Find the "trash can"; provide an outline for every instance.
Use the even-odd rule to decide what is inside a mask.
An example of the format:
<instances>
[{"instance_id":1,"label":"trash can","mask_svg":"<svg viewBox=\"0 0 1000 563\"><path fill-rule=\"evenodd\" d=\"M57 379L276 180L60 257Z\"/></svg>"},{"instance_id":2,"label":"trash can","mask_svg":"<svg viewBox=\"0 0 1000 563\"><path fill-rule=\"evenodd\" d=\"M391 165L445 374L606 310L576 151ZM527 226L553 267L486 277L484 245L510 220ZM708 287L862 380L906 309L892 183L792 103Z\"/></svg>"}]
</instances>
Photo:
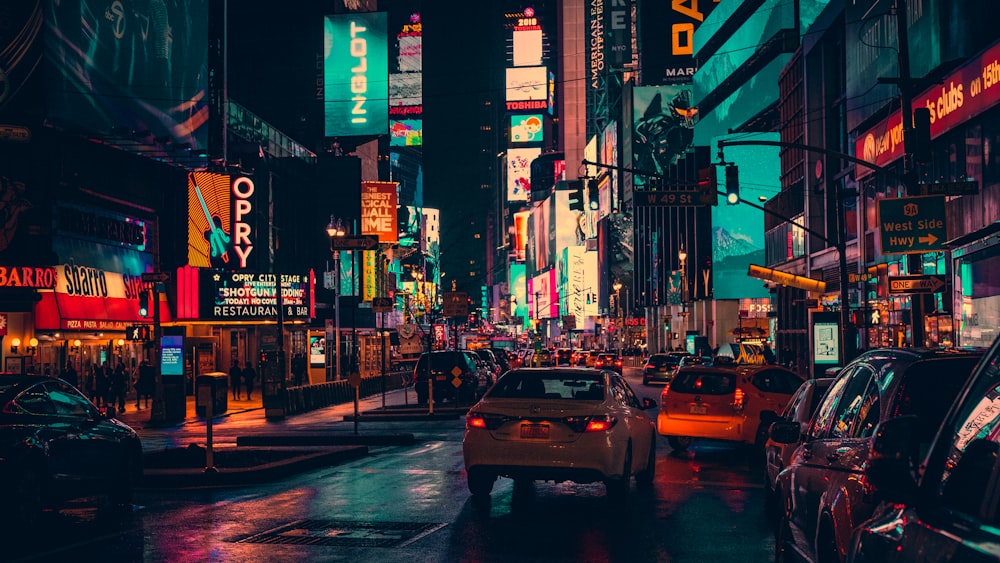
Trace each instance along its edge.
<instances>
[{"instance_id":1,"label":"trash can","mask_svg":"<svg viewBox=\"0 0 1000 563\"><path fill-rule=\"evenodd\" d=\"M226 412L228 408L228 375L222 372L210 372L196 376L196 415L204 417L206 413L208 400L212 400L212 417L217 416Z\"/></svg>"}]
</instances>

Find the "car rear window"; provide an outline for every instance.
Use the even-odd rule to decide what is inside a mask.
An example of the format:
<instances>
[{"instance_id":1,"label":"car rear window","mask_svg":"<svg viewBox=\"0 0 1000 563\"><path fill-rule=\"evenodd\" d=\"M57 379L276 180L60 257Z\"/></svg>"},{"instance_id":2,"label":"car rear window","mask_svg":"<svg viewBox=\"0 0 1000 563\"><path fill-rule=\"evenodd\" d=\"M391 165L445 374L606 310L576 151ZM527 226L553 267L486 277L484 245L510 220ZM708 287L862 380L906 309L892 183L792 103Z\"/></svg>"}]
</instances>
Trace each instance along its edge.
<instances>
[{"instance_id":1,"label":"car rear window","mask_svg":"<svg viewBox=\"0 0 1000 563\"><path fill-rule=\"evenodd\" d=\"M735 392L736 375L731 373L693 370L680 373L675 376L669 387L670 392L712 395L721 395Z\"/></svg>"},{"instance_id":2,"label":"car rear window","mask_svg":"<svg viewBox=\"0 0 1000 563\"><path fill-rule=\"evenodd\" d=\"M503 375L486 395L490 398L571 399L584 400L603 400L605 391L604 380L600 373L584 373L555 370L530 372L515 370Z\"/></svg>"},{"instance_id":3,"label":"car rear window","mask_svg":"<svg viewBox=\"0 0 1000 563\"><path fill-rule=\"evenodd\" d=\"M919 361L909 367L897 392L899 397L895 402L895 412L891 413L893 417L908 415L916 415L920 442L929 444L944 418L944 416L981 356L976 355L957 358L941 358Z\"/></svg>"}]
</instances>

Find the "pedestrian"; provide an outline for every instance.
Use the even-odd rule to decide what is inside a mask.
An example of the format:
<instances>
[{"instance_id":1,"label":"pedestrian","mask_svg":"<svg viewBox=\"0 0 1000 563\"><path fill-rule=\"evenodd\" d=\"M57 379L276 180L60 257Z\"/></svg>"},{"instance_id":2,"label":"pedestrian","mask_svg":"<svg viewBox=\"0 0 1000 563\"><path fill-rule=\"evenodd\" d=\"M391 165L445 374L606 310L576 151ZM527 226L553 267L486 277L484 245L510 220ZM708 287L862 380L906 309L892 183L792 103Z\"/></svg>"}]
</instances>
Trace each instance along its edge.
<instances>
[{"instance_id":1,"label":"pedestrian","mask_svg":"<svg viewBox=\"0 0 1000 563\"><path fill-rule=\"evenodd\" d=\"M240 364L238 360L234 360L229 371L230 379L230 384L232 388L233 398L235 400L240 400L243 372L240 367Z\"/></svg>"},{"instance_id":2,"label":"pedestrian","mask_svg":"<svg viewBox=\"0 0 1000 563\"><path fill-rule=\"evenodd\" d=\"M137 410L141 410L140 400L144 398L144 404L147 409L150 405L150 399L152 395L155 384L155 375L152 367L146 359L143 359L138 368L138 376L136 384L136 404Z\"/></svg>"},{"instance_id":3,"label":"pedestrian","mask_svg":"<svg viewBox=\"0 0 1000 563\"><path fill-rule=\"evenodd\" d=\"M291 369L295 386L301 386L305 384L307 368L305 356L300 352L294 355L291 361Z\"/></svg>"},{"instance_id":4,"label":"pedestrian","mask_svg":"<svg viewBox=\"0 0 1000 563\"><path fill-rule=\"evenodd\" d=\"M79 384L77 372L71 362L68 362L60 375L62 379L74 387L78 387Z\"/></svg>"},{"instance_id":5,"label":"pedestrian","mask_svg":"<svg viewBox=\"0 0 1000 563\"><path fill-rule=\"evenodd\" d=\"M107 361L102 364L95 363L94 374L96 389L96 403L98 407L107 407L109 402L110 388L110 375L107 368Z\"/></svg>"},{"instance_id":6,"label":"pedestrian","mask_svg":"<svg viewBox=\"0 0 1000 563\"><path fill-rule=\"evenodd\" d=\"M127 378L123 362L119 361L111 374L110 383L111 404L117 407L117 412L124 412L125 408L125 397L127 390Z\"/></svg>"},{"instance_id":7,"label":"pedestrian","mask_svg":"<svg viewBox=\"0 0 1000 563\"><path fill-rule=\"evenodd\" d=\"M249 361L243 371L244 384L246 388L246 394L247 400L252 400L252 393L254 386L254 382L256 377L256 373Z\"/></svg>"}]
</instances>

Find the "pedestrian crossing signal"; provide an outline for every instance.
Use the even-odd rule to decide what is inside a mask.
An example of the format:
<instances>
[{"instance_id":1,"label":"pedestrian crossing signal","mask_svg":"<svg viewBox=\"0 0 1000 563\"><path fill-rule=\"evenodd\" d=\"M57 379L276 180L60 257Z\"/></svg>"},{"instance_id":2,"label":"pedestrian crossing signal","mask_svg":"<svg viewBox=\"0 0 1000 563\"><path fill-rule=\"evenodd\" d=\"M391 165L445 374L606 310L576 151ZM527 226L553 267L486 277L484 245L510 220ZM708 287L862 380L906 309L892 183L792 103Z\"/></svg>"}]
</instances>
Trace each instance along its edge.
<instances>
[{"instance_id":1,"label":"pedestrian crossing signal","mask_svg":"<svg viewBox=\"0 0 1000 563\"><path fill-rule=\"evenodd\" d=\"M126 328L125 340L132 341L147 341L151 340L151 327L144 325L133 325Z\"/></svg>"}]
</instances>

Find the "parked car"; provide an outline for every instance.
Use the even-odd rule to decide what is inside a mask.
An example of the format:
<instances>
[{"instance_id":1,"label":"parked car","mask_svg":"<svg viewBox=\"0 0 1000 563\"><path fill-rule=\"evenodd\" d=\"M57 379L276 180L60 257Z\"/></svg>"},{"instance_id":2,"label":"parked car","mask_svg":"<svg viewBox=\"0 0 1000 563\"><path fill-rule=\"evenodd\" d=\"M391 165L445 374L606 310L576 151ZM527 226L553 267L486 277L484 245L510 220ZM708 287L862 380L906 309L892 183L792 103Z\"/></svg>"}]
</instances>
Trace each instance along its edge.
<instances>
[{"instance_id":1,"label":"parked car","mask_svg":"<svg viewBox=\"0 0 1000 563\"><path fill-rule=\"evenodd\" d=\"M475 402L480 384L478 367L471 355L459 350L442 350L422 353L414 369L415 389L418 403L425 405L428 401L428 373L432 380L434 402L462 402L469 404ZM454 384L457 378L458 386Z\"/></svg>"},{"instance_id":2,"label":"parked car","mask_svg":"<svg viewBox=\"0 0 1000 563\"><path fill-rule=\"evenodd\" d=\"M695 437L753 444L758 443L761 411L782 411L804 381L800 375L784 367L775 365L746 365L741 366L711 367L697 366L681 368L661 393L660 410L657 420L658 433L667 437L671 447L677 450L687 449Z\"/></svg>"},{"instance_id":3,"label":"parked car","mask_svg":"<svg viewBox=\"0 0 1000 563\"><path fill-rule=\"evenodd\" d=\"M573 481L581 483L604 481L609 497L625 497L633 475L638 485L650 487L655 474L655 428L646 411L655 407L655 401L638 398L622 376L614 371L579 368L523 368L507 372L467 414L463 453L470 492L477 497L489 496L498 477L513 478L516 489L536 480Z\"/></svg>"},{"instance_id":4,"label":"parked car","mask_svg":"<svg viewBox=\"0 0 1000 563\"><path fill-rule=\"evenodd\" d=\"M676 372L681 360L685 357L692 355L686 352L670 352L668 353L658 353L650 355L643 368L643 384L646 385L653 381L669 382Z\"/></svg>"},{"instance_id":5,"label":"parked car","mask_svg":"<svg viewBox=\"0 0 1000 563\"><path fill-rule=\"evenodd\" d=\"M802 442L795 451L787 467L781 471L776 482L776 493L782 498L783 514L777 530L776 553L778 561L805 558L815 561L844 561L853 528L873 515L876 501L863 471L869 460L871 439L879 422L902 415L914 415L921 421L915 428L914 445L926 449L940 426L946 412L982 355L982 351L903 349L890 348L867 351L846 365L820 403L807 432L803 435L798 422L775 422L771 427L771 438L780 443Z\"/></svg>"},{"instance_id":6,"label":"parked car","mask_svg":"<svg viewBox=\"0 0 1000 563\"><path fill-rule=\"evenodd\" d=\"M623 367L623 362L622 358L614 354L604 353L600 353L593 367L600 369L611 369L620 373L622 373Z\"/></svg>"},{"instance_id":7,"label":"parked car","mask_svg":"<svg viewBox=\"0 0 1000 563\"><path fill-rule=\"evenodd\" d=\"M764 432L767 433L772 423L779 420L798 423L802 433L806 432L812 417L824 394L834 382L834 378L824 377L805 381L792 397L784 410L779 413L768 410L763 411L760 416ZM795 449L799 444L798 440L785 444L777 442L768 436L764 445L764 457L765 513L774 520L779 516L780 501L775 490L775 485L779 472L787 466Z\"/></svg>"},{"instance_id":8,"label":"parked car","mask_svg":"<svg viewBox=\"0 0 1000 563\"><path fill-rule=\"evenodd\" d=\"M849 560L857 563L925 561L975 563L1000 561L996 546L1000 544L997 495L1000 479L997 469L1000 392L1000 339L997 339L971 374L939 428L911 412L891 413L901 415L879 422L871 441L864 476L875 496L883 501L872 517L854 528L850 543ZM961 380L958 373L941 372L936 377ZM934 397L934 407L944 408L945 397ZM934 438L929 448L922 447L928 436Z\"/></svg>"},{"instance_id":9,"label":"parked car","mask_svg":"<svg viewBox=\"0 0 1000 563\"><path fill-rule=\"evenodd\" d=\"M37 523L44 508L56 508L65 501L95 495L106 495L115 508L131 507L133 489L142 477L142 450L140 438L131 427L106 415L69 383L56 378L39 376L0 375L0 487L5 505L0 519L8 519L8 528L29 529Z\"/></svg>"}]
</instances>

